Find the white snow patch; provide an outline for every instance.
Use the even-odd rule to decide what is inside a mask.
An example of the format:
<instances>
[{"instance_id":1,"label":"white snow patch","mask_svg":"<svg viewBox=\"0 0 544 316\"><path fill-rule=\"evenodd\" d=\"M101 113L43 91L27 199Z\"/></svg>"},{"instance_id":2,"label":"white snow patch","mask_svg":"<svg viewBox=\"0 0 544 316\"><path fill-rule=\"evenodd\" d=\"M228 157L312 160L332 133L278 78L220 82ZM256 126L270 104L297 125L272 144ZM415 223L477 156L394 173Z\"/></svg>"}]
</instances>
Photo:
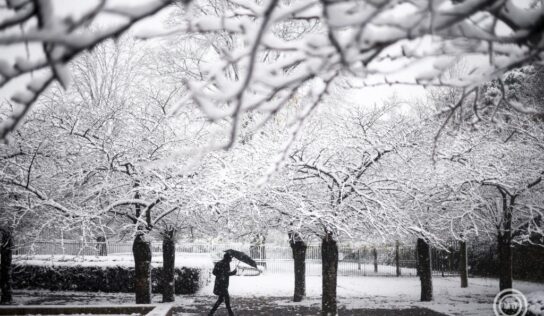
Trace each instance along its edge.
<instances>
[{"instance_id":1,"label":"white snow patch","mask_svg":"<svg viewBox=\"0 0 544 316\"><path fill-rule=\"evenodd\" d=\"M32 256L14 256L14 262L17 264L31 265L48 266L63 266L106 267L118 266L121 267L134 267L134 260L132 255L88 256L60 255L34 255ZM213 268L213 261L210 255L204 254L182 253L176 253L175 267L200 268L209 269ZM152 259L152 266L161 267L163 262L162 257L154 256Z\"/></svg>"},{"instance_id":2,"label":"white snow patch","mask_svg":"<svg viewBox=\"0 0 544 316\"><path fill-rule=\"evenodd\" d=\"M420 284L419 278L406 276L399 277L361 276L338 276L338 304L348 309L366 308L403 309L415 307L425 307L447 315L466 316L493 315L492 306L493 299L499 291L498 280L489 278L469 278L469 288L461 288L459 277L433 277L434 302L419 302ZM321 304L321 277L306 275L307 297L301 303L292 303L289 298L293 296L294 277L291 273L275 274L265 272L258 276L234 276L230 278L230 294L234 297L266 297L275 299L275 304L313 306ZM17 262L35 262L45 265L54 263L58 265L120 265L133 266L132 256L125 254L104 257L90 256L34 256L30 258L16 256ZM514 281L514 287L526 295L530 310L537 315L542 315L542 306L544 306L544 283ZM177 253L176 266L189 266L201 268L211 268L213 264L211 258L207 255L194 256L184 253ZM185 307L193 305L199 296L212 296L214 282L210 282L199 291L196 296L176 296L176 305ZM92 293L93 304L105 304L119 301L132 295L127 293L103 293L99 295ZM30 296L50 291L24 291ZM153 265L159 265L163 258L156 256L153 260ZM154 296L152 301L160 301L160 296ZM55 292L55 295L62 293L83 293L81 292ZM25 301L24 297L18 297L19 302Z\"/></svg>"},{"instance_id":3,"label":"white snow patch","mask_svg":"<svg viewBox=\"0 0 544 316\"><path fill-rule=\"evenodd\" d=\"M497 279L479 278L469 278L469 288L461 288L459 278L453 277L433 277L434 301L430 302L420 302L420 282L418 277L376 277L372 276L360 277L353 277L339 276L337 292L339 304L344 305L347 309L374 308L397 309L410 308L416 306L428 308L448 315L465 316L492 315L492 302L499 289ZM292 274L265 274L259 276L247 277L231 277L229 291L233 297L271 297L284 298L293 296L294 278ZM276 301L277 305L298 305L309 306L321 303L321 276L306 276L306 287L307 298L299 303L283 300ZM513 286L524 293L531 293L537 291L536 297L544 297L544 284L531 282L515 281ZM212 295L213 282L211 282L199 291L198 295Z\"/></svg>"},{"instance_id":4,"label":"white snow patch","mask_svg":"<svg viewBox=\"0 0 544 316\"><path fill-rule=\"evenodd\" d=\"M544 315L544 290L540 291L538 291L530 293L526 295L528 306L528 312L530 312L534 315L536 315L540 316Z\"/></svg>"}]
</instances>

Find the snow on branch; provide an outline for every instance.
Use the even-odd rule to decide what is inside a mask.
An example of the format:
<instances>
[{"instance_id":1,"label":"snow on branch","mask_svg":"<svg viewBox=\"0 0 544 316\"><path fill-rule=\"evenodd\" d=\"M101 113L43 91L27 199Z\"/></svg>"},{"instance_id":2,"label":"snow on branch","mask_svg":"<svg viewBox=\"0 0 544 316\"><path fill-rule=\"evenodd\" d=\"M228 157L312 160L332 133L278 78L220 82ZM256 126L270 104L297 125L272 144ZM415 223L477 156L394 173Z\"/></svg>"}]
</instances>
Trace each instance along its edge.
<instances>
[{"instance_id":1,"label":"snow on branch","mask_svg":"<svg viewBox=\"0 0 544 316\"><path fill-rule=\"evenodd\" d=\"M230 147L237 132L238 121L241 113L256 110L266 113L277 113L286 103L276 101L309 83L313 78L328 78L333 71L353 80L361 80L363 86L401 83L423 85L451 86L466 88L467 93L460 102L477 90L477 86L490 79L499 77L506 71L529 63L542 54L542 45L535 42L542 30L537 28L544 20L541 10L521 8L511 1L497 3L493 1L443 1L439 3L424 0L408 2L385 1L373 2L369 1L357 2L302 1L295 4L276 4L277 8L272 11L270 2L259 4L234 1L232 6L241 8L232 15L219 13L215 16L188 18L187 26L180 32L230 32L244 40L242 45L224 49L215 64L208 67L207 76L202 81L192 81L188 84L193 100L213 120L231 119L231 138L226 146ZM444 72L463 55L489 57L489 62L476 66L469 74L448 78ZM271 30L298 23L308 23L313 19L319 19L319 27L290 40ZM494 21L500 20L511 27L508 31L500 31ZM239 71L240 77L228 75L231 68ZM263 60L257 55L277 57Z\"/></svg>"},{"instance_id":2,"label":"snow on branch","mask_svg":"<svg viewBox=\"0 0 544 316\"><path fill-rule=\"evenodd\" d=\"M387 85L399 83L428 86L433 85L465 88L468 95L484 82L501 76L507 71L542 59L544 14L541 7L527 8L515 1L466 0L360 1L351 0L339 2L308 0L294 2L231 0L219 5L197 0L182 13L181 24L168 30L166 34L229 36L224 44L214 42L209 62L200 68L201 78L186 81L190 93L173 108L174 112L190 101L195 102L212 121L229 120L231 134L224 147L231 147L237 136L242 114L254 110L273 116L285 106L296 91L304 90L316 77L326 82L338 74L364 86ZM24 90L11 97L21 106L0 124L0 139L4 139L27 113L30 107L54 80L68 86L69 80L66 64L83 51L91 50L104 40L121 36L135 23L165 9L176 1L150 0L136 4L114 4L110 1L102 0L78 17L61 18L56 15L50 1L25 1L15 4L8 2L5 18L0 22L1 31L21 27L25 32L3 32L0 38L1 46L34 43L43 45L43 56L31 60L23 58L14 62L0 59L0 88L20 77L41 70ZM477 65L466 75L450 77L445 76L447 70L460 56L483 57L488 61ZM121 22L93 32L86 27L101 16L113 16ZM295 36L288 37L277 31L290 28L301 31ZM530 114L537 114L515 102L508 102L511 107ZM165 33L158 30L147 30L148 36L154 37Z\"/></svg>"},{"instance_id":3,"label":"snow on branch","mask_svg":"<svg viewBox=\"0 0 544 316\"><path fill-rule=\"evenodd\" d=\"M105 0L100 1L77 18L61 18L56 14L52 1L26 1L18 5L8 1L4 20L0 21L0 30L8 30L0 35L0 46L11 46L15 47L19 44L27 44L34 43L41 44L44 55L33 59L29 56L18 59L14 62L0 58L0 90L8 84L28 74L39 72L27 85L24 89L18 91L12 95L12 100L20 105L8 118L0 122L0 139L4 140L8 133L14 130L18 124L28 112L31 106L52 82L57 81L66 87L69 83L70 77L66 64L84 51L91 50L99 44L110 38L117 38L126 32L133 24L154 14L169 6L173 1L158 0L124 6L112 6ZM105 14L114 14L120 16L124 21L96 31L89 30L88 25L98 17ZM12 31L15 27L20 27L20 31Z\"/></svg>"}]
</instances>

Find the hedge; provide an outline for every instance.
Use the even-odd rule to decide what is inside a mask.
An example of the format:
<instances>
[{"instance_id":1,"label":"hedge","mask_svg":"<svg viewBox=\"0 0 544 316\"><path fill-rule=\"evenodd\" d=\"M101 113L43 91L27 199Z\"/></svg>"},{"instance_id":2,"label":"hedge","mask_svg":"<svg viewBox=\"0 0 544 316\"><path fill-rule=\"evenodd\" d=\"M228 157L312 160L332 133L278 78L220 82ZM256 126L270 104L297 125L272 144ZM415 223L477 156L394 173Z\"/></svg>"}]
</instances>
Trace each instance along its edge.
<instances>
[{"instance_id":1,"label":"hedge","mask_svg":"<svg viewBox=\"0 0 544 316\"><path fill-rule=\"evenodd\" d=\"M15 264L13 268L13 283L12 285L14 289L45 289L55 291L130 292L134 292L134 268L114 266L110 267L78 266L62 266L19 265ZM209 281L209 271L203 269L182 267L175 269L175 294L194 294L204 285ZM161 293L161 284L160 279L162 267L153 267L151 272L152 286L152 293Z\"/></svg>"},{"instance_id":2,"label":"hedge","mask_svg":"<svg viewBox=\"0 0 544 316\"><path fill-rule=\"evenodd\" d=\"M543 266L544 258L544 247L537 245L523 245L513 244L512 251L513 260L512 264L513 268L513 278L517 280L522 280L538 282L544 282L544 270ZM475 244L469 250L469 261L468 263L471 275L489 277L499 277L499 262L496 244Z\"/></svg>"}]
</instances>

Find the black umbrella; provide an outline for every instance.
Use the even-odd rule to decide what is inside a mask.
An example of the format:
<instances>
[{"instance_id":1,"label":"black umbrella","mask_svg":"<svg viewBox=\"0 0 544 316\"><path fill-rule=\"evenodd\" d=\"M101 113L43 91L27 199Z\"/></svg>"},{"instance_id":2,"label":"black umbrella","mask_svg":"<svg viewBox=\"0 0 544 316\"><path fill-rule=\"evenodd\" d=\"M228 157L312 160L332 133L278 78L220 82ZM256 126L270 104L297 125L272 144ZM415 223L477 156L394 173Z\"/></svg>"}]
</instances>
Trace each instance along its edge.
<instances>
[{"instance_id":1,"label":"black umbrella","mask_svg":"<svg viewBox=\"0 0 544 316\"><path fill-rule=\"evenodd\" d=\"M243 262L255 268L257 268L257 263L249 256L243 252L231 249L229 249L224 252L226 253L242 262Z\"/></svg>"}]
</instances>

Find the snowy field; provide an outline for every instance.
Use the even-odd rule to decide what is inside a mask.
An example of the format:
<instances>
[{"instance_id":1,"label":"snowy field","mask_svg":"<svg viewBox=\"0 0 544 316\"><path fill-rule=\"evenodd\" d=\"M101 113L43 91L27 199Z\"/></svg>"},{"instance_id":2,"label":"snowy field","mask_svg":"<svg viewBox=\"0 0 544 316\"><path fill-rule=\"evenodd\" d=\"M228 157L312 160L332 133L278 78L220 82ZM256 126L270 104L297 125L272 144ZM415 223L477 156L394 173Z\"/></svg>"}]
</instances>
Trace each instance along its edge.
<instances>
[{"instance_id":1,"label":"snowy field","mask_svg":"<svg viewBox=\"0 0 544 316\"><path fill-rule=\"evenodd\" d=\"M463 289L459 287L459 278L447 278L437 277L433 278L434 302L419 302L419 279L414 277L338 277L338 288L339 307L345 310L374 309L406 309L416 307L424 307L444 314L459 316L493 315L491 303L498 290L498 279L469 278L469 288ZM245 308L252 308L252 304L260 304L253 307L257 310L260 305L275 306L280 309L290 310L296 307L320 307L321 278L316 276L307 276L307 299L300 303L292 303L290 299L293 289L294 277L288 274L262 275L254 277L232 277L230 287L233 306L241 308L245 303ZM16 304L126 304L133 303L133 294L127 293L54 292L38 290L16 290L15 295ZM184 309L202 311L213 304L215 298L212 294L213 283L210 283L195 295L176 296L176 305ZM530 298L536 296L539 300L544 300L544 284L515 281L514 286ZM161 302L161 296L154 294L153 302ZM180 315L199 315L199 314L181 313Z\"/></svg>"},{"instance_id":2,"label":"snowy field","mask_svg":"<svg viewBox=\"0 0 544 316\"><path fill-rule=\"evenodd\" d=\"M492 308L493 299L498 290L498 279L469 278L469 287L464 289L460 288L460 278L437 277L433 278L434 296L434 302L419 302L420 288L419 279L415 277L338 277L338 294L340 305L344 305L347 309L364 308L383 308L392 309L416 306L426 307L439 312L452 315L493 315ZM287 297L292 296L294 276L285 274L286 275L264 275L256 277L231 277L230 292L232 296L253 297ZM316 276L311 276L306 278L308 299L300 304L320 304L321 278ZM526 294L537 295L544 299L544 284L531 282L515 281L513 286ZM212 293L213 283L199 291L199 295L208 295ZM283 300L279 300L277 304L296 304Z\"/></svg>"},{"instance_id":3,"label":"snowy field","mask_svg":"<svg viewBox=\"0 0 544 316\"><path fill-rule=\"evenodd\" d=\"M434 302L419 302L420 286L418 277L348 276L339 276L338 278L338 290L339 305L347 310L363 309L402 309L414 307L423 307L449 315L492 315L492 301L498 290L498 279L476 278L469 279L469 288L461 289L459 277L433 277ZM314 275L307 275L307 299L301 303L292 303L289 299L293 294L294 276L290 273L265 273L258 276L239 276L231 278L230 291L233 299L244 298L267 302L275 306L297 306L320 307L321 277ZM39 291L21 291L15 301L19 304L37 303L44 304L63 302L69 303L72 297L77 304L79 297L93 297L88 303L133 303L132 294L105 294L73 292ZM31 257L17 256L15 261L38 265L71 265L110 266L115 265L133 267L133 257L124 255L101 257L95 256L75 257L77 256L41 255ZM215 297L212 295L213 279L194 296L177 296L177 305L188 307L211 303ZM204 255L184 254L176 258L176 266L211 268L213 264L213 258ZM544 284L531 282L515 281L514 287L544 306ZM156 255L153 259L153 265L160 266L163 258ZM160 303L160 295L156 295L153 300ZM36 297L44 297L44 299L36 301ZM403 271L408 276L411 271ZM45 299L47 297L54 297L54 299Z\"/></svg>"}]
</instances>

